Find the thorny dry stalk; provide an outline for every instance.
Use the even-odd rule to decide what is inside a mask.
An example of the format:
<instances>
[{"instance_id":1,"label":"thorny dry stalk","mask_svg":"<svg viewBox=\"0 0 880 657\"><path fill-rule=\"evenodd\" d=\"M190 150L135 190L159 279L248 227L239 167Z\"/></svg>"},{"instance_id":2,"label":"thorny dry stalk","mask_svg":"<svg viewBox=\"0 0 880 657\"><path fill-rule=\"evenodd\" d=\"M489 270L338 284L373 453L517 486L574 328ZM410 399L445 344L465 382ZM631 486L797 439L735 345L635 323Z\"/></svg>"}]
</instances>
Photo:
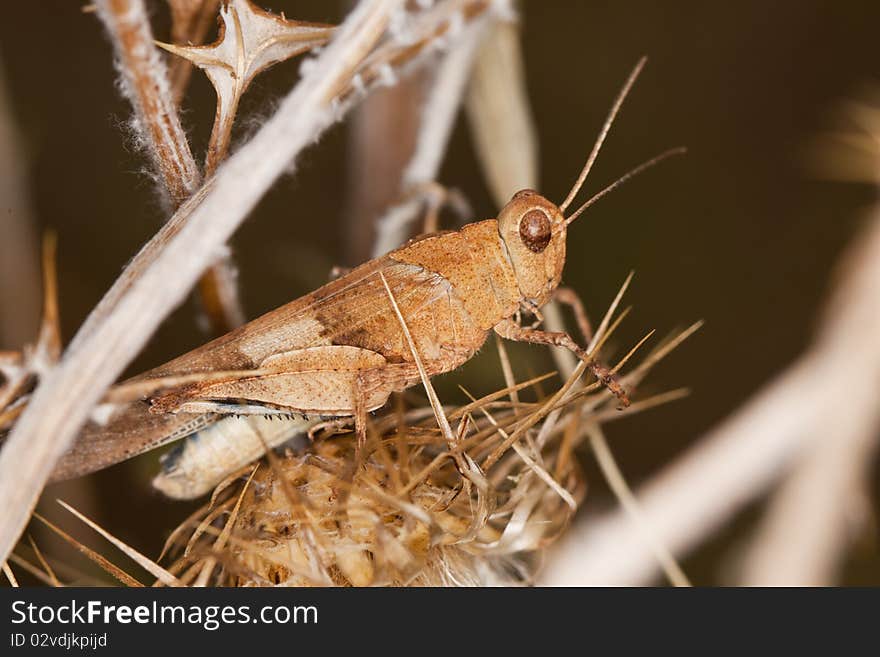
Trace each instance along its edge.
<instances>
[{"instance_id":1,"label":"thorny dry stalk","mask_svg":"<svg viewBox=\"0 0 880 657\"><path fill-rule=\"evenodd\" d=\"M425 163L426 157L415 153L417 147L422 153L428 148L444 146L456 114L449 111L459 107L461 78L467 75L472 57L470 43L482 29L475 26L456 38L456 46L435 65L410 72L394 86L373 94L360 107L353 121L352 147L348 160L352 172L346 213L349 224L346 228L349 256L353 262L359 262L379 253L377 232L390 222L394 223L397 236L386 241L394 248L403 242L409 225L426 200L436 209L444 200L452 201L454 196L435 183L437 170L419 172L416 180L403 182L404 172L414 159ZM370 58L376 71L385 70L381 63L393 61L391 52ZM461 15L473 24L478 23L480 4L475 4ZM507 19L503 3L494 3L495 18ZM423 30L423 41L431 32ZM435 38L445 38L445 34L435 34ZM448 110L441 114L434 114L438 110ZM398 222L389 213L401 218Z\"/></svg>"},{"instance_id":2,"label":"thorny dry stalk","mask_svg":"<svg viewBox=\"0 0 880 657\"><path fill-rule=\"evenodd\" d=\"M200 45L204 42L209 30L215 19L220 0L167 0L171 13L172 27L171 31L172 43L179 45ZM169 82L175 104L179 105L188 86L193 67L189 61L184 59L176 59L169 64Z\"/></svg>"},{"instance_id":3,"label":"thorny dry stalk","mask_svg":"<svg viewBox=\"0 0 880 657\"><path fill-rule=\"evenodd\" d=\"M447 54L435 74L421 113L422 119L419 126L414 152L403 173L400 192L401 196L410 195L409 199L391 208L376 223L376 233L372 253L374 257L385 253L404 242L409 232L409 226L416 217L423 204L417 192L435 182L468 81L475 54L486 25L480 20L467 28L458 46Z\"/></svg>"},{"instance_id":4,"label":"thorny dry stalk","mask_svg":"<svg viewBox=\"0 0 880 657\"><path fill-rule=\"evenodd\" d=\"M182 300L194 282L270 185L288 167L297 154L339 117L332 105L333 96L351 79L352 73L381 36L397 3L390 0L365 0L348 16L335 38L256 135L220 168L215 177L186 202L132 261L78 333L58 366L41 381L29 406L10 435L0 455L0 495L10 510L0 528L0 558L5 560L23 528L37 498L58 457L67 449L94 405L147 340L162 319Z\"/></svg>"},{"instance_id":5,"label":"thorny dry stalk","mask_svg":"<svg viewBox=\"0 0 880 657\"><path fill-rule=\"evenodd\" d=\"M203 69L215 88L217 99L215 119L205 160L204 177L210 177L228 153L234 120L242 97L255 77L273 65L326 44L333 33L333 26L286 19L256 7L248 0L228 0L220 6L220 25L217 40L209 45L179 45L158 43L159 46Z\"/></svg>"},{"instance_id":6,"label":"thorny dry stalk","mask_svg":"<svg viewBox=\"0 0 880 657\"><path fill-rule=\"evenodd\" d=\"M173 95L165 66L156 48L144 0L99 0L95 6L113 44L126 95L135 109L134 131L149 154L165 190L171 209L176 210L197 189L202 177L189 146L177 112L177 100ZM225 254L203 274L199 290L206 313L217 330L228 329L230 323L241 323L244 318L238 298L232 266ZM179 10L173 16L180 18Z\"/></svg>"},{"instance_id":7,"label":"thorny dry stalk","mask_svg":"<svg viewBox=\"0 0 880 657\"><path fill-rule=\"evenodd\" d=\"M95 4L98 14L112 39L125 94L135 108L136 133L147 137L145 146L162 181L173 207L178 207L197 190L201 177L179 119L175 103L171 95L165 67L153 43L153 37L143 0L97 0Z\"/></svg>"},{"instance_id":8,"label":"thorny dry stalk","mask_svg":"<svg viewBox=\"0 0 880 657\"><path fill-rule=\"evenodd\" d=\"M205 160L203 175L209 179L229 153L233 126L242 96L254 78L271 66L325 44L333 32L333 27L290 20L261 9L248 0L227 0L220 5L220 24L217 40L209 45L173 44L156 44L177 56L175 60L190 62L204 70L214 86L217 94L215 118ZM244 323L245 315L239 298L236 271L228 250L201 276L198 287L200 302L216 334L223 334ZM184 2L184 7L171 15L183 21L182 13L191 16L187 29L204 32L201 22L205 7L193 7L191 2Z\"/></svg>"}]
</instances>

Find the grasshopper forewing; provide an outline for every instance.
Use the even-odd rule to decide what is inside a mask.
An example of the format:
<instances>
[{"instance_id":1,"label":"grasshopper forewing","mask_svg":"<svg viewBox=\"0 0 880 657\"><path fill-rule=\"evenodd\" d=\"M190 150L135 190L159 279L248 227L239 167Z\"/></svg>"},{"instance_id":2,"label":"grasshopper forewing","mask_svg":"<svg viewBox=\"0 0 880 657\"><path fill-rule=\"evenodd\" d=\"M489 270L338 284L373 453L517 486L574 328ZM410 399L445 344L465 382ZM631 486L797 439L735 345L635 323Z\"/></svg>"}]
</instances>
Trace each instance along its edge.
<instances>
[{"instance_id":1,"label":"grasshopper forewing","mask_svg":"<svg viewBox=\"0 0 880 657\"><path fill-rule=\"evenodd\" d=\"M59 462L52 478L59 480L91 472L177 439L189 437L181 450L165 462L165 471L155 483L173 497L192 497L206 492L231 471L323 419L356 416L382 407L392 393L421 382L418 369L385 287L383 276L413 337L416 350L429 376L451 372L473 356L493 330L506 339L553 345L573 350L625 404L626 394L612 376L566 333L544 331L519 324L520 311L533 314L552 297L561 279L566 253L566 230L571 221L605 192L674 151L649 161L598 194L567 218L563 214L583 183L619 107L642 66L644 59L633 71L617 99L584 168L566 200L558 206L530 189L517 192L496 218L469 224L459 230L426 235L363 265L318 289L162 366L121 385L147 390L137 398L117 405L105 423L89 423L72 449Z\"/></svg>"}]
</instances>

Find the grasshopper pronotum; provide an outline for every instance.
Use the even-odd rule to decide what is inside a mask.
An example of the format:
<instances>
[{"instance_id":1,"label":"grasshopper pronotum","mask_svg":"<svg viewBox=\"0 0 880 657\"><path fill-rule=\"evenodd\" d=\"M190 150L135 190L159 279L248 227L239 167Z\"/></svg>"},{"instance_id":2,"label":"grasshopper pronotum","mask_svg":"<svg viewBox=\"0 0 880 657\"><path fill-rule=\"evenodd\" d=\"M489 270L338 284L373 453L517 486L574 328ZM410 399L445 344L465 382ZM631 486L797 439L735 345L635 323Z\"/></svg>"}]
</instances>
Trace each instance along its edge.
<instances>
[{"instance_id":1,"label":"grasshopper pronotum","mask_svg":"<svg viewBox=\"0 0 880 657\"><path fill-rule=\"evenodd\" d=\"M567 218L563 216L585 181L619 108L643 66L644 59L634 69L616 99L586 163L567 197L558 206L531 189L517 192L496 218L469 224L458 230L423 235L379 258L370 261L318 289L164 365L120 385L132 396L115 407L106 423L91 422L57 466L52 479L59 480L91 472L178 439L187 438L181 449L166 458L155 486L172 497L187 498L206 493L226 475L325 418L360 417L383 406L391 394L420 382L420 374L392 305L396 300L428 377L452 371L476 354L492 330L505 339L565 347L587 363L593 374L627 405L626 393L612 375L566 333L542 330L519 323L521 311L540 317L540 308L557 293L565 260L567 227L591 204L634 175L680 149L667 152L639 166L585 202Z\"/></svg>"}]
</instances>

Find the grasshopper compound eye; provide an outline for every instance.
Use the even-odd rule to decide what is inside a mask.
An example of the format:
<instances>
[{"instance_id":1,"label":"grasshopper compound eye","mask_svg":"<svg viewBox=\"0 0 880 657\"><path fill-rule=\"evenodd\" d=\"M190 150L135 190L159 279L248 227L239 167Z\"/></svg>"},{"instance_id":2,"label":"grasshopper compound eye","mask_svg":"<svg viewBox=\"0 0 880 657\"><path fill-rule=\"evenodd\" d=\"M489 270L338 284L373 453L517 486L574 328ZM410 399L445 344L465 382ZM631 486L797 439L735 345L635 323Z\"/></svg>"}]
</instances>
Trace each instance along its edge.
<instances>
[{"instance_id":1,"label":"grasshopper compound eye","mask_svg":"<svg viewBox=\"0 0 880 657\"><path fill-rule=\"evenodd\" d=\"M549 217L542 211L538 209L532 209L525 214L520 221L519 230L520 237L527 248L534 253L540 253L545 250L550 241L552 233L552 227Z\"/></svg>"}]
</instances>

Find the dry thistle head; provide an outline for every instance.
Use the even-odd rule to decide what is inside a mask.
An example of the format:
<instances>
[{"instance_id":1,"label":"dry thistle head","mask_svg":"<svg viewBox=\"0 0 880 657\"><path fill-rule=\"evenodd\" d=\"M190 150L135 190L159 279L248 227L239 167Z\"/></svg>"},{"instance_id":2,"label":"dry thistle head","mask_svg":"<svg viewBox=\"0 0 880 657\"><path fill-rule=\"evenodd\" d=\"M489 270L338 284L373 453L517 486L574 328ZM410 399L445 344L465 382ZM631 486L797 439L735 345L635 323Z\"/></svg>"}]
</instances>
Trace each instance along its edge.
<instances>
[{"instance_id":1,"label":"dry thistle head","mask_svg":"<svg viewBox=\"0 0 880 657\"><path fill-rule=\"evenodd\" d=\"M262 466L248 482L226 488L214 504L238 511L230 515L229 540L218 546L216 530L199 530L188 554L171 571L214 558L223 565L214 582L223 585L448 585L527 582L534 571L533 555L557 536L567 524L586 488L563 425L556 427L542 447L522 448L531 466L513 449L487 473L486 485L478 486L460 472L448 449L446 440L432 419L410 425L400 411L373 424L364 454L359 457L354 433L319 439L298 453L292 450ZM462 451L468 461L478 463L497 445L501 434L485 416L479 421L464 420L460 426L470 428L466 435L460 430ZM505 403L496 415L497 402L483 400L472 407L467 415L486 410L502 428L532 413L532 403L516 409ZM553 488L544 480L549 476L557 483ZM425 415L424 408L406 415Z\"/></svg>"},{"instance_id":2,"label":"dry thistle head","mask_svg":"<svg viewBox=\"0 0 880 657\"><path fill-rule=\"evenodd\" d=\"M402 447L406 435L387 438L355 469L356 442L352 435L321 441L303 454L287 456L253 480L244 497L227 554L233 561L221 576L223 583L241 585L267 583L290 585L326 584L347 585L447 585L523 581L532 573L526 556L556 536L568 521L573 509L520 462L506 464L488 490L479 491L460 475L451 459L443 458L445 442L437 431L422 432L421 444ZM582 479L575 460L568 460L557 475L578 499L583 493ZM523 524L520 531L506 532L514 516Z\"/></svg>"}]
</instances>

